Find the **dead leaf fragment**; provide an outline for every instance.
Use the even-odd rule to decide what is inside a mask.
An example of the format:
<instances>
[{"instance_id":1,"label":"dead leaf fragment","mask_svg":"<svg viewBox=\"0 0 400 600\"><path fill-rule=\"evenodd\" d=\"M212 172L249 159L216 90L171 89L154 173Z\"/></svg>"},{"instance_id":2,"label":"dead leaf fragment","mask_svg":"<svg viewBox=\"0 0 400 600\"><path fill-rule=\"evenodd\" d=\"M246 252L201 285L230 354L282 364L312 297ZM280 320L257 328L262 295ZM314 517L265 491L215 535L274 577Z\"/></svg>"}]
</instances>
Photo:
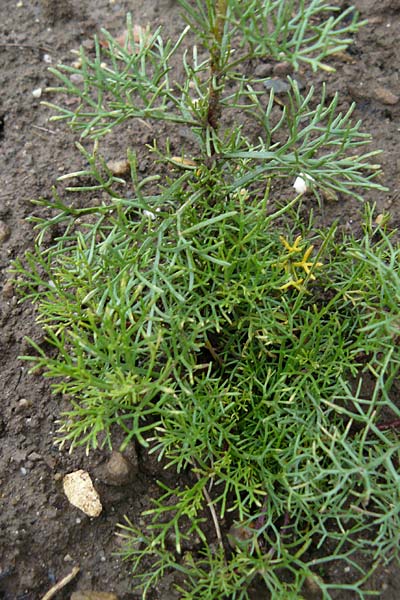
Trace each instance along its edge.
<instances>
[{"instance_id":1,"label":"dead leaf fragment","mask_svg":"<svg viewBox=\"0 0 400 600\"><path fill-rule=\"evenodd\" d=\"M72 569L71 573L66 576L52 587L42 598L42 600L51 600L60 590L71 582L76 576L79 573L80 569L77 565Z\"/></svg>"},{"instance_id":2,"label":"dead leaf fragment","mask_svg":"<svg viewBox=\"0 0 400 600\"><path fill-rule=\"evenodd\" d=\"M356 62L352 56L347 52L343 51L339 51L331 55L335 58L345 63L351 64L355 64Z\"/></svg>"},{"instance_id":3,"label":"dead leaf fragment","mask_svg":"<svg viewBox=\"0 0 400 600\"><path fill-rule=\"evenodd\" d=\"M71 504L79 509L87 515L91 517L98 517L102 511L102 507L98 493L95 489L88 473L83 470L79 470L66 475L63 480L63 486L64 492Z\"/></svg>"},{"instance_id":4,"label":"dead leaf fragment","mask_svg":"<svg viewBox=\"0 0 400 600\"><path fill-rule=\"evenodd\" d=\"M177 166L179 166L183 168L189 168L189 169L193 168L197 166L196 162L192 160L177 156L172 156L171 158L171 162L172 162Z\"/></svg>"}]
</instances>

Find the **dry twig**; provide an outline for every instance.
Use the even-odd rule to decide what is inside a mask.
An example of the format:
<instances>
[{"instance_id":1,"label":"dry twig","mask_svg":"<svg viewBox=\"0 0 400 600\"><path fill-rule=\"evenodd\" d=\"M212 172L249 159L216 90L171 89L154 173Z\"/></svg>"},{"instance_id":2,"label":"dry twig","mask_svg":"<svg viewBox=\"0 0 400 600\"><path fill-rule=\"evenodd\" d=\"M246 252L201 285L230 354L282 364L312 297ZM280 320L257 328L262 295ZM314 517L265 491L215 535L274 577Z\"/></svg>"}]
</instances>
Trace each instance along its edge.
<instances>
[{"instance_id":1,"label":"dry twig","mask_svg":"<svg viewBox=\"0 0 400 600\"><path fill-rule=\"evenodd\" d=\"M219 524L217 515L211 498L205 486L202 491L206 500L209 510L210 510L215 529L218 543L222 550L225 557L225 551L221 531ZM194 472L198 480L200 480L200 475L195 469ZM193 461L193 465L196 466L194 459Z\"/></svg>"},{"instance_id":2,"label":"dry twig","mask_svg":"<svg viewBox=\"0 0 400 600\"><path fill-rule=\"evenodd\" d=\"M41 600L50 600L64 587L71 581L74 579L80 570L81 567L75 566L70 573L53 586L42 598Z\"/></svg>"}]
</instances>

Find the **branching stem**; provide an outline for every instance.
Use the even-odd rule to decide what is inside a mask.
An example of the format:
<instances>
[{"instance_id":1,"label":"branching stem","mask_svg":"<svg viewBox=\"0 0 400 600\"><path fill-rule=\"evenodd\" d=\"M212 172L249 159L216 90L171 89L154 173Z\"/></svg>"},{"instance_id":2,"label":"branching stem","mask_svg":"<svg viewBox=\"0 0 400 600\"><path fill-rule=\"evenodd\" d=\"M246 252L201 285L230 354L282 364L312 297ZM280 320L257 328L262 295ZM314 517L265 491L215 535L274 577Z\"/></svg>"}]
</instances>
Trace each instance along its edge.
<instances>
[{"instance_id":1,"label":"branching stem","mask_svg":"<svg viewBox=\"0 0 400 600\"><path fill-rule=\"evenodd\" d=\"M206 488L203 487L202 491L207 503L207 505L210 511L214 526L217 538L218 543L223 553L225 558L225 552L222 535L217 516L212 500ZM196 469L194 472L197 479L200 480L200 476ZM196 467L196 461L192 460L193 465ZM226 558L225 561L226 563Z\"/></svg>"},{"instance_id":2,"label":"branching stem","mask_svg":"<svg viewBox=\"0 0 400 600\"><path fill-rule=\"evenodd\" d=\"M207 114L207 122L210 127L215 130L217 129L221 112L220 101L222 72L221 55L221 51L227 8L227 0L216 0L215 7L215 21L212 33L213 37L213 41L211 49L210 70L209 98Z\"/></svg>"}]
</instances>

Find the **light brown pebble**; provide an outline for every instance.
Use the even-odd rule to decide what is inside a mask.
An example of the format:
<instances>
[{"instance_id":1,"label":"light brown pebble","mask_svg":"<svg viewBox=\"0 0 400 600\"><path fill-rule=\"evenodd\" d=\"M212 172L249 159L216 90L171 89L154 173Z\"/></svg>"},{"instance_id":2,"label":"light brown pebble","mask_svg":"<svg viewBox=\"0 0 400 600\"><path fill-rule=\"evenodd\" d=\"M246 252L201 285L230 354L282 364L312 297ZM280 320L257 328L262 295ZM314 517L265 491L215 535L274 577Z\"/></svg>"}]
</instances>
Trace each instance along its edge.
<instances>
[{"instance_id":1,"label":"light brown pebble","mask_svg":"<svg viewBox=\"0 0 400 600\"><path fill-rule=\"evenodd\" d=\"M273 72L275 76L279 77L283 77L289 75L293 72L293 65L290 63L286 61L282 62L280 62L275 65L273 69Z\"/></svg>"},{"instance_id":2,"label":"light brown pebble","mask_svg":"<svg viewBox=\"0 0 400 600\"><path fill-rule=\"evenodd\" d=\"M6 281L3 286L2 290L2 294L5 299L11 299L14 295L14 287L12 282L10 281Z\"/></svg>"},{"instance_id":3,"label":"light brown pebble","mask_svg":"<svg viewBox=\"0 0 400 600\"><path fill-rule=\"evenodd\" d=\"M63 561L66 562L73 562L73 559L71 555L69 554L67 554L63 557Z\"/></svg>"},{"instance_id":4,"label":"light brown pebble","mask_svg":"<svg viewBox=\"0 0 400 600\"><path fill-rule=\"evenodd\" d=\"M9 226L3 221L0 221L0 243L2 243L8 240L11 234L11 230Z\"/></svg>"},{"instance_id":5,"label":"light brown pebble","mask_svg":"<svg viewBox=\"0 0 400 600\"><path fill-rule=\"evenodd\" d=\"M122 160L111 160L107 162L107 166L112 173L113 175L120 176L128 174L130 171L130 164L128 160L124 159Z\"/></svg>"},{"instance_id":6,"label":"light brown pebble","mask_svg":"<svg viewBox=\"0 0 400 600\"><path fill-rule=\"evenodd\" d=\"M23 411L28 408L32 405L32 402L29 400L25 398L21 398L18 402L17 404L16 411L19 412Z\"/></svg>"},{"instance_id":7,"label":"light brown pebble","mask_svg":"<svg viewBox=\"0 0 400 600\"><path fill-rule=\"evenodd\" d=\"M119 452L113 451L110 458L105 466L103 474L99 474L99 478L109 485L119 486L128 484L133 478L137 471L137 464L134 464Z\"/></svg>"},{"instance_id":8,"label":"light brown pebble","mask_svg":"<svg viewBox=\"0 0 400 600\"><path fill-rule=\"evenodd\" d=\"M85 590L83 591L77 591L72 593L70 600L118 600L118 597L113 593L93 591L94 590Z\"/></svg>"},{"instance_id":9,"label":"light brown pebble","mask_svg":"<svg viewBox=\"0 0 400 600\"><path fill-rule=\"evenodd\" d=\"M79 470L66 475L63 480L63 486L64 492L71 504L79 509L90 517L98 517L102 511L102 507L99 496L93 485L89 474L83 470Z\"/></svg>"},{"instance_id":10,"label":"light brown pebble","mask_svg":"<svg viewBox=\"0 0 400 600\"><path fill-rule=\"evenodd\" d=\"M81 69L82 67L82 60L80 56L79 58L72 63L72 67L76 69Z\"/></svg>"},{"instance_id":11,"label":"light brown pebble","mask_svg":"<svg viewBox=\"0 0 400 600\"><path fill-rule=\"evenodd\" d=\"M386 88L382 87L377 87L379 88L375 88L374 92L375 96L376 99L384 104L389 105L394 105L398 103L400 98L400 97L396 95L392 92Z\"/></svg>"},{"instance_id":12,"label":"light brown pebble","mask_svg":"<svg viewBox=\"0 0 400 600\"><path fill-rule=\"evenodd\" d=\"M84 77L79 73L74 73L70 75L70 81L75 84L79 84L83 82L84 81Z\"/></svg>"}]
</instances>

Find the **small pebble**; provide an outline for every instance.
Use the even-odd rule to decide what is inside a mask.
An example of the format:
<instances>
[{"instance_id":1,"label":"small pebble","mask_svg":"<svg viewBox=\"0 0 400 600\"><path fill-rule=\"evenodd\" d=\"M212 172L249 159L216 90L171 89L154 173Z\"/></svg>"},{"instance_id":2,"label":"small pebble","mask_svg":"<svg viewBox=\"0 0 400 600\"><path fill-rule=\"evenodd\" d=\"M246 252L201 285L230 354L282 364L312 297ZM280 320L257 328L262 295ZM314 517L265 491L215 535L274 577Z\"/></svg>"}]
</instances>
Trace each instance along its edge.
<instances>
[{"instance_id":1,"label":"small pebble","mask_svg":"<svg viewBox=\"0 0 400 600\"><path fill-rule=\"evenodd\" d=\"M11 281L6 281L3 286L2 290L2 294L4 299L10 299L13 297L14 293L14 287Z\"/></svg>"},{"instance_id":2,"label":"small pebble","mask_svg":"<svg viewBox=\"0 0 400 600\"><path fill-rule=\"evenodd\" d=\"M52 62L52 57L48 54L44 54L43 57L44 62L48 64L51 64Z\"/></svg>"},{"instance_id":3,"label":"small pebble","mask_svg":"<svg viewBox=\"0 0 400 600\"><path fill-rule=\"evenodd\" d=\"M86 49L87 50L93 50L95 45L93 40L91 39L86 39L82 41L82 47Z\"/></svg>"},{"instance_id":4,"label":"small pebble","mask_svg":"<svg viewBox=\"0 0 400 600\"><path fill-rule=\"evenodd\" d=\"M106 465L105 465L103 473L100 473L99 476L104 482L110 485L119 486L125 485L130 482L137 471L137 465L133 464L119 452L113 451Z\"/></svg>"},{"instance_id":5,"label":"small pebble","mask_svg":"<svg viewBox=\"0 0 400 600\"><path fill-rule=\"evenodd\" d=\"M82 65L82 60L80 57L72 63L72 67L76 69L81 69Z\"/></svg>"},{"instance_id":6,"label":"small pebble","mask_svg":"<svg viewBox=\"0 0 400 600\"><path fill-rule=\"evenodd\" d=\"M27 473L27 469L25 467L21 467L20 470L21 475L25 476Z\"/></svg>"},{"instance_id":7,"label":"small pebble","mask_svg":"<svg viewBox=\"0 0 400 600\"><path fill-rule=\"evenodd\" d=\"M128 160L124 159L122 160L111 160L107 162L107 166L110 171L111 171L113 175L120 176L128 174L130 171L130 164Z\"/></svg>"},{"instance_id":8,"label":"small pebble","mask_svg":"<svg viewBox=\"0 0 400 600\"><path fill-rule=\"evenodd\" d=\"M81 74L77 73L74 73L70 75L70 81L75 84L79 84L83 82L84 80L83 76Z\"/></svg>"},{"instance_id":9,"label":"small pebble","mask_svg":"<svg viewBox=\"0 0 400 600\"><path fill-rule=\"evenodd\" d=\"M21 398L18 402L17 407L17 412L23 411L31 406L31 401L25 398Z\"/></svg>"},{"instance_id":10,"label":"small pebble","mask_svg":"<svg viewBox=\"0 0 400 600\"><path fill-rule=\"evenodd\" d=\"M63 561L66 562L72 562L73 560L73 559L70 554L66 554L63 558Z\"/></svg>"},{"instance_id":11,"label":"small pebble","mask_svg":"<svg viewBox=\"0 0 400 600\"><path fill-rule=\"evenodd\" d=\"M99 495L95 489L88 473L83 470L79 470L66 475L63 480L63 486L64 492L71 504L79 509L90 517L98 517L102 511L102 507Z\"/></svg>"},{"instance_id":12,"label":"small pebble","mask_svg":"<svg viewBox=\"0 0 400 600\"><path fill-rule=\"evenodd\" d=\"M11 234L11 230L9 226L3 221L0 221L0 243L2 243L8 240Z\"/></svg>"},{"instance_id":13,"label":"small pebble","mask_svg":"<svg viewBox=\"0 0 400 600\"><path fill-rule=\"evenodd\" d=\"M36 462L42 460L42 455L36 452L32 452L28 455L28 459L31 461Z\"/></svg>"},{"instance_id":14,"label":"small pebble","mask_svg":"<svg viewBox=\"0 0 400 600\"><path fill-rule=\"evenodd\" d=\"M275 65L273 69L273 73L278 77L284 77L291 74L293 71L293 66L291 63L284 61L286 62L280 62Z\"/></svg>"},{"instance_id":15,"label":"small pebble","mask_svg":"<svg viewBox=\"0 0 400 600\"><path fill-rule=\"evenodd\" d=\"M254 71L254 75L256 78L263 79L271 76L273 71L273 67L272 64L268 63L261 63L256 67Z\"/></svg>"},{"instance_id":16,"label":"small pebble","mask_svg":"<svg viewBox=\"0 0 400 600\"><path fill-rule=\"evenodd\" d=\"M392 92L386 88L382 87L377 87L374 91L376 99L384 104L389 105L394 105L398 103L400 98Z\"/></svg>"},{"instance_id":17,"label":"small pebble","mask_svg":"<svg viewBox=\"0 0 400 600\"><path fill-rule=\"evenodd\" d=\"M275 94L280 94L288 92L290 89L290 85L288 82L281 79L269 79L264 82L263 83L264 86L268 91L273 90Z\"/></svg>"},{"instance_id":18,"label":"small pebble","mask_svg":"<svg viewBox=\"0 0 400 600\"><path fill-rule=\"evenodd\" d=\"M33 90L32 91L32 96L34 96L34 98L40 98L42 94L42 87L41 89L40 87Z\"/></svg>"}]
</instances>

